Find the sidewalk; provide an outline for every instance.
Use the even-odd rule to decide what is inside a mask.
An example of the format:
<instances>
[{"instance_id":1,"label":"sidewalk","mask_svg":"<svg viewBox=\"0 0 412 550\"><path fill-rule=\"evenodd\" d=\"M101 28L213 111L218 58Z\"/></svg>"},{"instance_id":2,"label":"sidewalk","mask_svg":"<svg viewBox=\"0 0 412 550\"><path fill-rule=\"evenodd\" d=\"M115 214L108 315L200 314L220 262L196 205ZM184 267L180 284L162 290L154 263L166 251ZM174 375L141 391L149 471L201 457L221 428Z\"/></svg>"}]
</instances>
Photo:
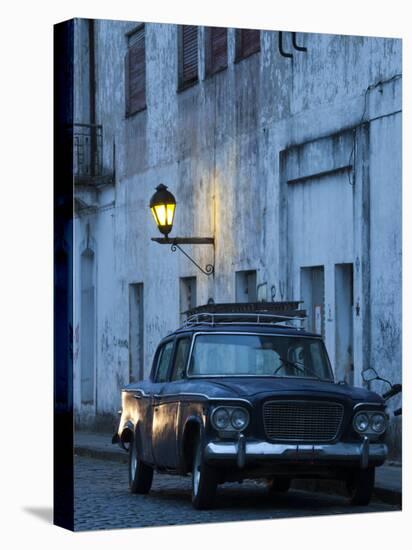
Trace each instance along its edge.
<instances>
[{"instance_id":1,"label":"sidewalk","mask_svg":"<svg viewBox=\"0 0 412 550\"><path fill-rule=\"evenodd\" d=\"M127 453L116 444L111 444L112 434L106 433L95 433L83 431L75 431L75 455L108 460L113 460L125 463L128 461ZM401 466L384 465L376 469L375 488L375 496L382 501L387 503L400 505L402 500L402 470Z\"/></svg>"},{"instance_id":2,"label":"sidewalk","mask_svg":"<svg viewBox=\"0 0 412 550\"><path fill-rule=\"evenodd\" d=\"M74 436L75 454L99 459L113 460L126 463L128 460L127 452L120 448L118 444L113 444L111 442L113 434L107 433L99 433L76 430Z\"/></svg>"}]
</instances>

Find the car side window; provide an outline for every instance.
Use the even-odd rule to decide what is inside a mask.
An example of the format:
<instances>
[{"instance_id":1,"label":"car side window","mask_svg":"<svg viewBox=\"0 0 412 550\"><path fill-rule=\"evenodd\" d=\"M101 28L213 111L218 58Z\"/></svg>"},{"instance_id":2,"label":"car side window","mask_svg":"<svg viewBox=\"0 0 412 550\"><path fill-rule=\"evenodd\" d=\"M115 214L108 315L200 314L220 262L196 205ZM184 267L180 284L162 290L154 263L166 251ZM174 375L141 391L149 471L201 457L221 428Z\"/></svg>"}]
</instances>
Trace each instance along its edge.
<instances>
[{"instance_id":1,"label":"car side window","mask_svg":"<svg viewBox=\"0 0 412 550\"><path fill-rule=\"evenodd\" d=\"M170 362L174 342L169 340L163 347L160 351L159 356L158 364L156 374L156 379L155 381L159 383L167 380L168 369Z\"/></svg>"},{"instance_id":2,"label":"car side window","mask_svg":"<svg viewBox=\"0 0 412 550\"><path fill-rule=\"evenodd\" d=\"M180 338L177 343L177 347L171 380L174 381L183 379L189 351L190 347L190 338Z\"/></svg>"}]
</instances>

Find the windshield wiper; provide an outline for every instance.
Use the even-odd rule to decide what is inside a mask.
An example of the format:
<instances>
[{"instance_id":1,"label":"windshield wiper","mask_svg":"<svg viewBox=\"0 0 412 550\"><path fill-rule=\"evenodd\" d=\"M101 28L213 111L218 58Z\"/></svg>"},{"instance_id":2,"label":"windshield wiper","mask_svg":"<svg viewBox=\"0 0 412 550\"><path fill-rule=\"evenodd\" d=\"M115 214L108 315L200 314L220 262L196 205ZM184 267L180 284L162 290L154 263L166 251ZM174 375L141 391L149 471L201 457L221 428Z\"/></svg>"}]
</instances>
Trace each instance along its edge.
<instances>
[{"instance_id":1,"label":"windshield wiper","mask_svg":"<svg viewBox=\"0 0 412 550\"><path fill-rule=\"evenodd\" d=\"M278 374L277 373L285 364L290 366L303 373L304 374L309 373L313 374L316 378L320 380L325 380L319 376L313 369L311 369L302 363L300 362L294 362L287 359L283 357L279 357L279 360L283 363L275 370L274 374Z\"/></svg>"}]
</instances>

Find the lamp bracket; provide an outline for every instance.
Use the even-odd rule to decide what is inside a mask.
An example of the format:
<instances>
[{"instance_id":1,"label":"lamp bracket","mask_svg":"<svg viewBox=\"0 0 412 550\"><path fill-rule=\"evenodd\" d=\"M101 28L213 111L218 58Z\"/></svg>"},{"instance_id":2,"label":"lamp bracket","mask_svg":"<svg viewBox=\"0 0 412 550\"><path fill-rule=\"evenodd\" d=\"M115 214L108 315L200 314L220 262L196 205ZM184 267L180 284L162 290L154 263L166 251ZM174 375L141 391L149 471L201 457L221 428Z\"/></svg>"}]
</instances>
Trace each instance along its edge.
<instances>
[{"instance_id":1,"label":"lamp bracket","mask_svg":"<svg viewBox=\"0 0 412 550\"><path fill-rule=\"evenodd\" d=\"M151 240L160 244L168 244L172 245L173 244L177 245L186 244L209 244L214 245L214 237L209 238L205 237L176 237L172 238L166 237L160 238L152 238Z\"/></svg>"},{"instance_id":2,"label":"lamp bracket","mask_svg":"<svg viewBox=\"0 0 412 550\"><path fill-rule=\"evenodd\" d=\"M174 252L178 249L203 273L208 276L214 274L214 265L210 264L207 264L204 269L179 245L182 244L205 244L214 245L214 238L190 237L179 237L171 238L166 237L162 238L152 238L151 240L160 244L168 244L171 246L171 250Z\"/></svg>"}]
</instances>

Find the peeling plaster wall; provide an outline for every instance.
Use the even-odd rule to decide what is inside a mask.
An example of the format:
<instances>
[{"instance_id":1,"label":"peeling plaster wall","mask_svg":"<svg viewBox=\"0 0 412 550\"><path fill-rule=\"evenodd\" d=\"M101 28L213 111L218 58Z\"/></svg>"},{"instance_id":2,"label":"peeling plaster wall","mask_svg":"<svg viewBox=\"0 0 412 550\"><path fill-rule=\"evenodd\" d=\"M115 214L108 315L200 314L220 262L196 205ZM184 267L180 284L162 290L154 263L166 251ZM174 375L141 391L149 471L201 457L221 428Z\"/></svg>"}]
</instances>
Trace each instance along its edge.
<instances>
[{"instance_id":1,"label":"peeling plaster wall","mask_svg":"<svg viewBox=\"0 0 412 550\"><path fill-rule=\"evenodd\" d=\"M371 181L373 185L371 192L371 362L383 378L401 382L402 348L401 341L402 297L400 279L402 264L402 235L401 230L402 194L401 183L402 179L401 148L392 136L401 135L401 119L398 115L373 122L371 126L371 155L374 159L371 168ZM402 430L401 417L395 417L391 423L388 435L396 445L393 454L394 459L399 457ZM394 410L402 405L400 395L390 400L390 410ZM375 382L373 388L381 392L387 391L388 385Z\"/></svg>"},{"instance_id":2,"label":"peeling plaster wall","mask_svg":"<svg viewBox=\"0 0 412 550\"><path fill-rule=\"evenodd\" d=\"M209 78L204 78L203 29L200 29L200 82L194 86L177 94L177 26L162 24L146 24L146 48L147 110L125 119L124 82L124 58L127 46L125 33L137 25L133 22L95 21L97 118L104 131L104 163L111 166L115 142L115 185L99 191L99 210L76 219L76 243L84 242L87 227L96 244L96 292L97 314L96 343L96 399L93 407L83 407L77 396L76 407L79 422L90 423L95 415L114 414L119 406L120 387L128 381L128 284L144 283L144 359L146 376L150 370L153 353L160 338L176 328L179 322L179 277L197 276L198 303L229 301L235 300L235 271L257 269L257 284L266 283L267 299L285 299L284 263L281 258L282 204L280 153L294 146L357 126L361 121L384 115L369 124L369 148L367 160L370 194L370 318L371 364L393 381L400 381L401 310L400 281L401 249L401 144L400 115L391 115L401 108L400 81L394 81L365 93L368 86L401 73L401 40L299 33L299 42L308 48L307 53L295 52L293 60L279 56L276 32L261 32L261 52L234 64L234 29L229 29L229 68ZM216 236L215 259L211 247L188 247L188 251L202 265L215 262L215 277L205 277L182 255L150 241L156 232L147 203L160 181L170 187L178 199L174 235ZM361 350L366 327L363 322L353 328ZM84 47L79 39L77 43L78 63L84 63ZM75 363L75 377L78 396L80 364ZM361 366L365 366L363 358L355 367L357 384ZM286 50L290 51L290 33L284 33ZM367 223L355 206L354 219ZM80 88L88 83L79 74L76 85ZM342 214L337 224L353 223ZM86 116L79 100L76 107L80 116ZM79 35L84 35L83 21L78 19ZM358 245L346 242L348 253ZM79 311L80 296L75 299Z\"/></svg>"}]
</instances>

